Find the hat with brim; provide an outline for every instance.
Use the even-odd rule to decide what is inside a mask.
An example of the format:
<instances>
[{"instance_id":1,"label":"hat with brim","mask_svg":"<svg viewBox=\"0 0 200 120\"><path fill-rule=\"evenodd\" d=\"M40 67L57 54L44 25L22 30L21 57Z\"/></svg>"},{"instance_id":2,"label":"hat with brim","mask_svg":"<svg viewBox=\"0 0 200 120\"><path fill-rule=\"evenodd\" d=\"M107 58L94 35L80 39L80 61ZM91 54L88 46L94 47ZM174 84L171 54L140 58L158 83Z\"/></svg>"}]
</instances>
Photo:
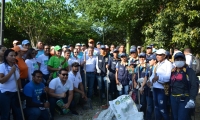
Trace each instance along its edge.
<instances>
[{"instance_id":1,"label":"hat with brim","mask_svg":"<svg viewBox=\"0 0 200 120\"><path fill-rule=\"evenodd\" d=\"M152 49L152 46L147 46L146 50L147 49Z\"/></svg>"},{"instance_id":2,"label":"hat with brim","mask_svg":"<svg viewBox=\"0 0 200 120\"><path fill-rule=\"evenodd\" d=\"M114 49L113 52L114 53L118 53L119 52L118 49Z\"/></svg>"},{"instance_id":3,"label":"hat with brim","mask_svg":"<svg viewBox=\"0 0 200 120\"><path fill-rule=\"evenodd\" d=\"M14 39L13 44L16 44L20 42L16 40L15 40Z\"/></svg>"},{"instance_id":4,"label":"hat with brim","mask_svg":"<svg viewBox=\"0 0 200 120\"><path fill-rule=\"evenodd\" d=\"M156 51L156 54L162 54L166 55L166 50L162 49L160 49Z\"/></svg>"},{"instance_id":5,"label":"hat with brim","mask_svg":"<svg viewBox=\"0 0 200 120\"><path fill-rule=\"evenodd\" d=\"M16 45L18 46L14 46L12 49L16 52L23 51L27 51L28 49L22 47L21 45Z\"/></svg>"},{"instance_id":6,"label":"hat with brim","mask_svg":"<svg viewBox=\"0 0 200 120\"><path fill-rule=\"evenodd\" d=\"M142 52L143 53L141 53L137 56L141 57L145 57L146 59L146 54Z\"/></svg>"},{"instance_id":7,"label":"hat with brim","mask_svg":"<svg viewBox=\"0 0 200 120\"><path fill-rule=\"evenodd\" d=\"M58 51L63 49L58 45L57 44L54 48L54 50Z\"/></svg>"},{"instance_id":8,"label":"hat with brim","mask_svg":"<svg viewBox=\"0 0 200 120\"><path fill-rule=\"evenodd\" d=\"M156 58L156 54L154 54L150 55L151 56L147 59L150 61L151 60L158 60Z\"/></svg>"},{"instance_id":9,"label":"hat with brim","mask_svg":"<svg viewBox=\"0 0 200 120\"><path fill-rule=\"evenodd\" d=\"M122 57L126 57L126 53L123 53L119 56Z\"/></svg>"},{"instance_id":10,"label":"hat with brim","mask_svg":"<svg viewBox=\"0 0 200 120\"><path fill-rule=\"evenodd\" d=\"M137 49L141 49L141 46L137 46Z\"/></svg>"},{"instance_id":11,"label":"hat with brim","mask_svg":"<svg viewBox=\"0 0 200 120\"><path fill-rule=\"evenodd\" d=\"M88 42L91 43L89 42L94 43L94 40L93 39L89 39Z\"/></svg>"},{"instance_id":12,"label":"hat with brim","mask_svg":"<svg viewBox=\"0 0 200 120\"><path fill-rule=\"evenodd\" d=\"M179 52L174 55L174 59L181 58L183 58L185 60L186 59L184 54L181 52Z\"/></svg>"},{"instance_id":13,"label":"hat with brim","mask_svg":"<svg viewBox=\"0 0 200 120\"><path fill-rule=\"evenodd\" d=\"M29 44L30 44L29 40L23 40L22 43L22 45Z\"/></svg>"},{"instance_id":14,"label":"hat with brim","mask_svg":"<svg viewBox=\"0 0 200 120\"><path fill-rule=\"evenodd\" d=\"M135 49L130 49L130 53L136 53L138 51Z\"/></svg>"},{"instance_id":15,"label":"hat with brim","mask_svg":"<svg viewBox=\"0 0 200 120\"><path fill-rule=\"evenodd\" d=\"M105 45L101 45L100 48L102 49L106 49Z\"/></svg>"}]
</instances>

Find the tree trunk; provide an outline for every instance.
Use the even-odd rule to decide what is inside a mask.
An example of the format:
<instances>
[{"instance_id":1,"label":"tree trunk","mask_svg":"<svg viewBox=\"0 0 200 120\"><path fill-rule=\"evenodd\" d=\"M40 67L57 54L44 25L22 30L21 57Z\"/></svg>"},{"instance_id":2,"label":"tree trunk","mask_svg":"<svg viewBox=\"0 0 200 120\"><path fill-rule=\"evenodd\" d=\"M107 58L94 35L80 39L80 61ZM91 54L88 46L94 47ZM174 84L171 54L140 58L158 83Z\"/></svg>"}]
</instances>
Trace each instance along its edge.
<instances>
[{"instance_id":1,"label":"tree trunk","mask_svg":"<svg viewBox=\"0 0 200 120\"><path fill-rule=\"evenodd\" d=\"M130 45L131 31L131 24L129 20L127 27L127 31L125 32L127 32L126 41L126 53L129 54L130 52Z\"/></svg>"}]
</instances>

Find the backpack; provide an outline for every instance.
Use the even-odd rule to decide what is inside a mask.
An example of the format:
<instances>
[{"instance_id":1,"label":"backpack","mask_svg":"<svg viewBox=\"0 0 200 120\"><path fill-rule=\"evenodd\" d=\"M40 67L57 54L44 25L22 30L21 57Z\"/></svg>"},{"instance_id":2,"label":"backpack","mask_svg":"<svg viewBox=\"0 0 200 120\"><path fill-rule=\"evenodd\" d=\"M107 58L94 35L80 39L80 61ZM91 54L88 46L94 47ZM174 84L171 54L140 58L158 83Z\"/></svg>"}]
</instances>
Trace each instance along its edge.
<instances>
[{"instance_id":1,"label":"backpack","mask_svg":"<svg viewBox=\"0 0 200 120\"><path fill-rule=\"evenodd\" d=\"M200 72L200 59L192 55L192 63L191 68L196 72L194 73L199 74Z\"/></svg>"}]
</instances>

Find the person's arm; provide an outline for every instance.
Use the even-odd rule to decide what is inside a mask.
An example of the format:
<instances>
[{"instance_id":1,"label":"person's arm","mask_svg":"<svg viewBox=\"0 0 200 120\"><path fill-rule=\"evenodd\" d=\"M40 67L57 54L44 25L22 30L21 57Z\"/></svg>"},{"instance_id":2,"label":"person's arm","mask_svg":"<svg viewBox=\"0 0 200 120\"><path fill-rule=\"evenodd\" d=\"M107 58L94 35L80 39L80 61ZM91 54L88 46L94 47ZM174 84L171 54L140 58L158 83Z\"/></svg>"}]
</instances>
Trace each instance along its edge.
<instances>
[{"instance_id":1,"label":"person's arm","mask_svg":"<svg viewBox=\"0 0 200 120\"><path fill-rule=\"evenodd\" d=\"M162 75L158 75L160 74L156 75L158 76L158 80L157 81L158 83L162 83L169 82L171 76L172 64L169 62L163 66L162 67L162 72L163 72ZM156 70L159 71L159 68ZM163 70L164 70L165 71L163 71ZM156 77L156 76L155 75L155 77Z\"/></svg>"},{"instance_id":2,"label":"person's arm","mask_svg":"<svg viewBox=\"0 0 200 120\"><path fill-rule=\"evenodd\" d=\"M70 105L73 98L73 90L69 90L68 101L64 106L64 108L68 109Z\"/></svg>"},{"instance_id":3,"label":"person's arm","mask_svg":"<svg viewBox=\"0 0 200 120\"><path fill-rule=\"evenodd\" d=\"M63 98L66 97L66 93L56 94L54 89L49 88L48 92L51 97L59 98Z\"/></svg>"},{"instance_id":4,"label":"person's arm","mask_svg":"<svg viewBox=\"0 0 200 120\"><path fill-rule=\"evenodd\" d=\"M2 84L8 81L9 79L16 70L16 66L14 65L13 65L10 71L7 75L6 74L5 76L3 72L0 73L0 83ZM1 68L0 67L1 71L3 71L3 68Z\"/></svg>"},{"instance_id":5,"label":"person's arm","mask_svg":"<svg viewBox=\"0 0 200 120\"><path fill-rule=\"evenodd\" d=\"M26 106L29 107L44 107L44 103L41 103L41 104L33 102L31 97L26 96Z\"/></svg>"},{"instance_id":6,"label":"person's arm","mask_svg":"<svg viewBox=\"0 0 200 120\"><path fill-rule=\"evenodd\" d=\"M197 84L196 79L199 79L195 77L197 77L194 70L190 68L189 69L188 67L187 72L189 79L190 83L191 87L190 85L189 95L191 100L195 101L195 99L197 95L196 93L198 92L196 92L197 88Z\"/></svg>"},{"instance_id":7,"label":"person's arm","mask_svg":"<svg viewBox=\"0 0 200 120\"><path fill-rule=\"evenodd\" d=\"M25 63L27 64L28 70L28 80L31 81L32 79L32 75L31 70L34 69L30 66L32 66L32 64L30 60L26 60Z\"/></svg>"},{"instance_id":8,"label":"person's arm","mask_svg":"<svg viewBox=\"0 0 200 120\"><path fill-rule=\"evenodd\" d=\"M96 58L96 67L97 73L99 73L100 75L101 71L98 66L98 55Z\"/></svg>"}]
</instances>

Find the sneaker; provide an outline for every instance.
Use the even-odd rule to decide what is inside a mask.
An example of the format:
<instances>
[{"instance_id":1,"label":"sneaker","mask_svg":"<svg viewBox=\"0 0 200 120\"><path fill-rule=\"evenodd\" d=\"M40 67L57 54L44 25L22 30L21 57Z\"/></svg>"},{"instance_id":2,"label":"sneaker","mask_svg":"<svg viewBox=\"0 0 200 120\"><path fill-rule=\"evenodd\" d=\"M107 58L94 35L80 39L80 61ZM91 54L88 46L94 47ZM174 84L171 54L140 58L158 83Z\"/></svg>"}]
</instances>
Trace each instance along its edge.
<instances>
[{"instance_id":1,"label":"sneaker","mask_svg":"<svg viewBox=\"0 0 200 120\"><path fill-rule=\"evenodd\" d=\"M63 114L60 110L56 109L55 108L56 113L60 115L64 115Z\"/></svg>"},{"instance_id":2,"label":"sneaker","mask_svg":"<svg viewBox=\"0 0 200 120\"><path fill-rule=\"evenodd\" d=\"M62 109L64 115L67 115L65 114L69 113L70 110L68 109Z\"/></svg>"},{"instance_id":3,"label":"sneaker","mask_svg":"<svg viewBox=\"0 0 200 120\"><path fill-rule=\"evenodd\" d=\"M75 111L71 111L72 114L75 115L79 115L79 113Z\"/></svg>"},{"instance_id":4,"label":"sneaker","mask_svg":"<svg viewBox=\"0 0 200 120\"><path fill-rule=\"evenodd\" d=\"M56 103L61 109L64 105L64 103L62 99L58 100Z\"/></svg>"}]
</instances>

